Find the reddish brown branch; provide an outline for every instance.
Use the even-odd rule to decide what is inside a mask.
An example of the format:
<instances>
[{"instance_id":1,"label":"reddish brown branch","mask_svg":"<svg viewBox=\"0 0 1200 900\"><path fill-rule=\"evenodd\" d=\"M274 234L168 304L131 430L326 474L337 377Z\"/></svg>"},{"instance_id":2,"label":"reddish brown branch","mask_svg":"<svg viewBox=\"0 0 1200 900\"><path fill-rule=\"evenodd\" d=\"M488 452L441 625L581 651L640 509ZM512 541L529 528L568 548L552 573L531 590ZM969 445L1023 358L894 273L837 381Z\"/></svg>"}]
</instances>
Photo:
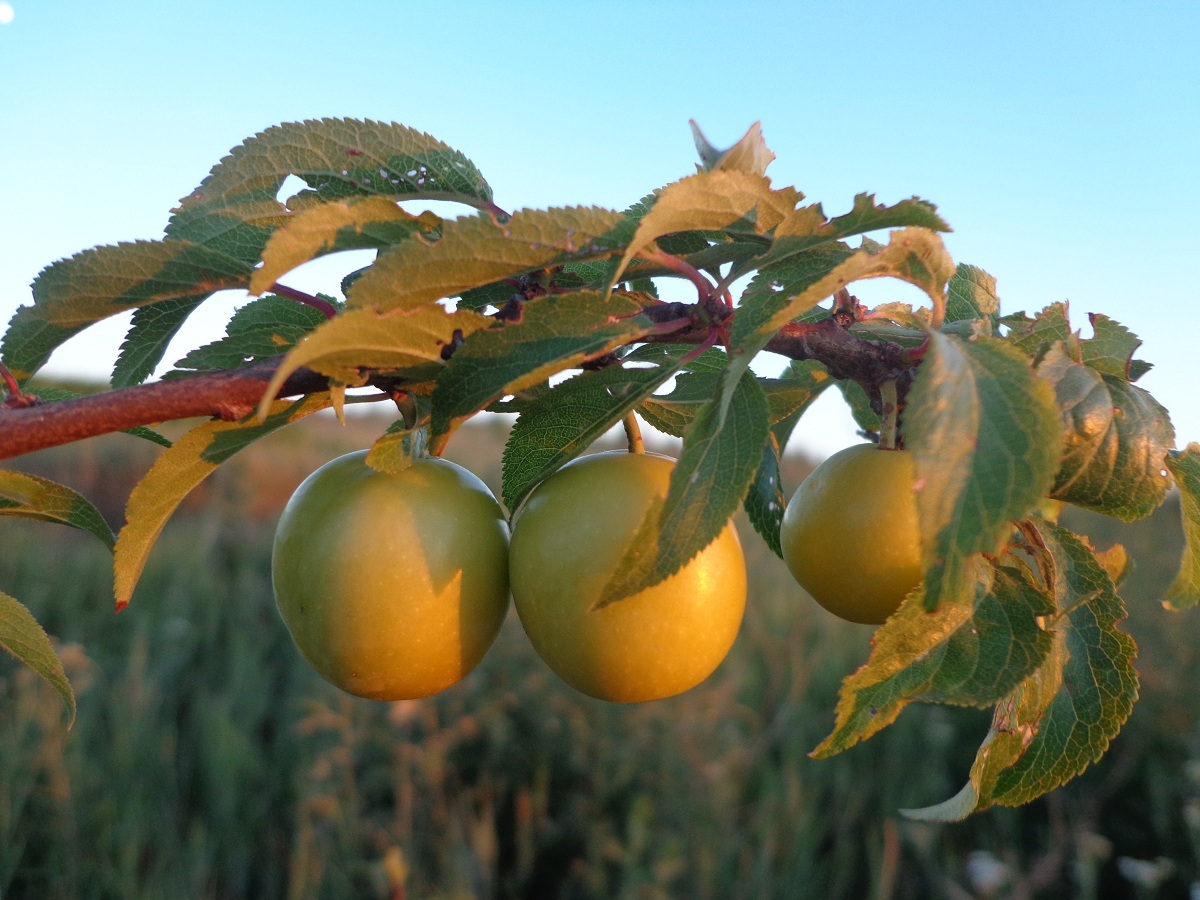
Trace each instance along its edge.
<instances>
[{"instance_id":1,"label":"reddish brown branch","mask_svg":"<svg viewBox=\"0 0 1200 900\"><path fill-rule=\"evenodd\" d=\"M25 408L0 410L0 460L27 453L137 426L193 417L217 417L233 420L247 415L257 407L281 357L227 371L135 386L58 402L34 405ZM313 393L329 388L327 379L308 369L301 369L288 378L280 392L280 397Z\"/></svg>"},{"instance_id":2,"label":"reddish brown branch","mask_svg":"<svg viewBox=\"0 0 1200 900\"><path fill-rule=\"evenodd\" d=\"M241 418L255 410L283 356L227 371L135 386L60 402L37 404L24 408L0 408L0 460L136 426L195 417ZM797 360L818 359L838 379L851 379L862 385L874 403L878 400L880 384L895 378L902 398L915 373L899 344L861 339L847 330L853 319L840 311L817 323L789 323L765 346L767 350ZM708 304L664 303L647 306L642 312L658 326L643 341L711 346L715 335L725 334L734 314L716 297ZM326 377L302 368L289 377L278 395L283 397L320 392L329 388ZM387 392L397 388L395 379L372 379L371 383Z\"/></svg>"}]
</instances>

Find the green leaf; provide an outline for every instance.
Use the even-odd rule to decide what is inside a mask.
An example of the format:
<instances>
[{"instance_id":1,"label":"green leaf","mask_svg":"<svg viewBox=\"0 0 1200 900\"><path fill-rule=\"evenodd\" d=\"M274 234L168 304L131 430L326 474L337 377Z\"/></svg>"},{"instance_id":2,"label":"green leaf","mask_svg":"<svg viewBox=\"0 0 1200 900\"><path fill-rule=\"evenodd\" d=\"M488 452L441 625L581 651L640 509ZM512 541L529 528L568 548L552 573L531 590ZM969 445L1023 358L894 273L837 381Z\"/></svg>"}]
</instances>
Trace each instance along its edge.
<instances>
[{"instance_id":1,"label":"green leaf","mask_svg":"<svg viewBox=\"0 0 1200 900\"><path fill-rule=\"evenodd\" d=\"M409 309L501 280L575 260L609 256L619 249L630 226L620 213L595 207L570 207L545 210L520 210L502 224L489 216L464 217L444 223L441 237L432 244L423 239L405 241L381 253L375 265L358 279L348 293L349 308Z\"/></svg>"},{"instance_id":2,"label":"green leaf","mask_svg":"<svg viewBox=\"0 0 1200 900\"><path fill-rule=\"evenodd\" d=\"M637 224L636 232L626 247L619 267L610 280L614 283L638 253L663 236L684 231L727 231L762 236L776 227L794 208L803 195L793 189L772 190L767 177L736 170L701 171L667 186Z\"/></svg>"},{"instance_id":3,"label":"green leaf","mask_svg":"<svg viewBox=\"0 0 1200 900\"><path fill-rule=\"evenodd\" d=\"M0 469L0 516L9 515L59 523L89 532L98 538L112 551L115 536L99 511L91 502L71 488L47 479L17 471Z\"/></svg>"},{"instance_id":4,"label":"green leaf","mask_svg":"<svg viewBox=\"0 0 1200 900\"><path fill-rule=\"evenodd\" d=\"M855 196L851 211L829 220L820 203L795 209L775 228L771 248L752 261L755 268L767 268L819 247L869 232L891 228L917 228L940 232L950 230L948 225L939 217L933 204L915 197L901 201L891 206L875 204L875 194L861 193Z\"/></svg>"},{"instance_id":5,"label":"green leaf","mask_svg":"<svg viewBox=\"0 0 1200 900\"><path fill-rule=\"evenodd\" d=\"M1063 343L1058 343L1045 353L1037 372L1055 391L1063 443L1061 464L1050 496L1127 521L1143 518L1161 506L1170 484L1163 463L1174 442L1174 432L1167 411L1144 390L1128 382L1123 376L1109 375L1069 358Z\"/></svg>"},{"instance_id":6,"label":"green leaf","mask_svg":"<svg viewBox=\"0 0 1200 900\"><path fill-rule=\"evenodd\" d=\"M1039 618L1054 612L1054 601L1020 569L1002 566L995 568L977 559L972 565L975 590L965 603L944 603L933 613L926 612L922 591L918 587L875 633L870 661L842 683L833 732L810 754L815 758L827 758L875 734L894 721L906 705L914 701L983 707L999 702L1044 661L1053 643L1052 635L1040 627Z\"/></svg>"},{"instance_id":7,"label":"green leaf","mask_svg":"<svg viewBox=\"0 0 1200 900\"><path fill-rule=\"evenodd\" d=\"M573 294L545 296L524 303L522 319L474 333L451 358L433 393L432 431L436 435L447 434L457 420L470 416L501 396L514 393L646 335L654 326L641 312L641 304L618 294L606 299L600 292L582 292Z\"/></svg>"},{"instance_id":8,"label":"green leaf","mask_svg":"<svg viewBox=\"0 0 1200 900\"><path fill-rule=\"evenodd\" d=\"M450 313L436 304L408 310L398 310L383 314L370 309L348 311L338 315L307 335L293 348L277 370L264 396L264 409L292 372L305 365L345 385L363 384L362 369L393 371L416 368L429 380L444 367L443 351L454 342L455 335L465 336L488 327L489 319L465 310Z\"/></svg>"},{"instance_id":9,"label":"green leaf","mask_svg":"<svg viewBox=\"0 0 1200 900\"><path fill-rule=\"evenodd\" d=\"M463 308L483 313L490 306L498 309L503 308L518 291L512 284L500 281L463 291L460 295L457 308Z\"/></svg>"},{"instance_id":10,"label":"green leaf","mask_svg":"<svg viewBox=\"0 0 1200 900\"><path fill-rule=\"evenodd\" d=\"M1104 374L1129 381L1137 380L1134 371L1139 376L1151 368L1151 364L1133 360L1132 355L1142 343L1140 339L1126 328L1107 316L1097 313L1090 313L1089 318L1094 330L1094 338L1080 341L1081 361Z\"/></svg>"},{"instance_id":11,"label":"green leaf","mask_svg":"<svg viewBox=\"0 0 1200 900\"><path fill-rule=\"evenodd\" d=\"M68 710L68 729L73 726L76 715L76 703L74 694L61 662L54 650L49 637L25 606L7 594L0 591L0 646L33 670L55 688L61 696Z\"/></svg>"},{"instance_id":12,"label":"green leaf","mask_svg":"<svg viewBox=\"0 0 1200 900\"><path fill-rule=\"evenodd\" d=\"M4 360L20 381L26 379L44 363L54 349L87 326L123 311L229 288L246 288L252 271L248 265L207 248L179 240L134 242L94 248L48 266L38 275L33 284L34 305L20 307L13 316L1 346Z\"/></svg>"},{"instance_id":13,"label":"green leaf","mask_svg":"<svg viewBox=\"0 0 1200 900\"><path fill-rule=\"evenodd\" d=\"M1060 302L1049 305L1032 319L1022 312L1003 317L1000 321L1010 329L1008 340L1036 362L1056 343L1071 339L1072 333L1069 323L1067 304Z\"/></svg>"},{"instance_id":14,"label":"green leaf","mask_svg":"<svg viewBox=\"0 0 1200 900\"><path fill-rule=\"evenodd\" d=\"M681 375L677 379L670 393L664 395L648 397L638 408L638 413L657 430L681 438L700 410L715 397L722 378L719 372L701 372Z\"/></svg>"},{"instance_id":15,"label":"green leaf","mask_svg":"<svg viewBox=\"0 0 1200 900\"><path fill-rule=\"evenodd\" d=\"M1049 491L1059 461L1060 437L1059 417L1049 385L1035 376L1024 356L1001 340L982 338L969 342L931 331L928 350L909 395L904 423L905 445L913 454L917 475L917 503L923 550L927 609L936 610L945 599L956 605L970 595L974 553L997 553L1011 534L1011 521L1025 517Z\"/></svg>"},{"instance_id":16,"label":"green leaf","mask_svg":"<svg viewBox=\"0 0 1200 900\"><path fill-rule=\"evenodd\" d=\"M226 337L193 350L176 363L176 369L179 374L222 370L240 366L252 361L278 356L295 346L304 336L326 322L326 318L321 311L293 300L275 295L268 295L247 304L236 311L226 326Z\"/></svg>"},{"instance_id":17,"label":"green leaf","mask_svg":"<svg viewBox=\"0 0 1200 900\"><path fill-rule=\"evenodd\" d=\"M531 401L515 423L504 449L502 474L504 503L514 513L528 494L543 480L583 451L647 397L678 370L679 362L674 365L651 368L626 368L614 366L576 376L560 383Z\"/></svg>"},{"instance_id":18,"label":"green leaf","mask_svg":"<svg viewBox=\"0 0 1200 900\"><path fill-rule=\"evenodd\" d=\"M700 410L685 437L681 458L674 469L665 501L652 505L594 608L599 608L635 594L670 577L719 536L742 501L762 461L762 449L769 433L767 400L753 373L745 372L727 406L728 413L723 422L721 397L715 397Z\"/></svg>"},{"instance_id":19,"label":"green leaf","mask_svg":"<svg viewBox=\"0 0 1200 900\"><path fill-rule=\"evenodd\" d=\"M1133 664L1137 649L1131 637L1116 629L1127 613L1104 568L1092 552L1076 535L1049 523L1031 522L1025 529L1048 555L1057 614L1048 625L1054 643L1041 666L998 705L992 727L975 760L968 785L954 799L927 809L902 811L912 819L954 820L996 804L1014 806L1025 804L1076 777L1092 762L1100 758L1127 719L1138 694L1138 679Z\"/></svg>"},{"instance_id":20,"label":"green leaf","mask_svg":"<svg viewBox=\"0 0 1200 900\"><path fill-rule=\"evenodd\" d=\"M791 433L805 411L824 390L835 382L824 367L814 361L793 361L780 380L758 379L768 400L770 432L763 449L763 457L745 498L744 505L749 521L771 550L782 558L780 531L784 512L789 498L782 483L781 469L783 452Z\"/></svg>"},{"instance_id":21,"label":"green leaf","mask_svg":"<svg viewBox=\"0 0 1200 900\"><path fill-rule=\"evenodd\" d=\"M385 434L376 440L368 453L365 462L372 468L388 474L397 474L408 468L418 459L425 455L427 429L419 425L410 428L403 420L399 420L389 427Z\"/></svg>"},{"instance_id":22,"label":"green leaf","mask_svg":"<svg viewBox=\"0 0 1200 900\"><path fill-rule=\"evenodd\" d=\"M738 313L734 318L730 341L733 358L726 374L727 387L732 385L753 358L782 327L853 281L877 277L894 277L915 285L927 293L933 304L936 318L940 318L944 307L943 289L952 272L953 264L940 238L929 230L911 228L893 232L886 248L872 243L856 251L837 243L821 246L760 271L744 293Z\"/></svg>"},{"instance_id":23,"label":"green leaf","mask_svg":"<svg viewBox=\"0 0 1200 900\"><path fill-rule=\"evenodd\" d=\"M998 320L1000 303L996 290L996 279L982 269L970 265L959 263L947 287L946 321L950 322L983 318Z\"/></svg>"},{"instance_id":24,"label":"green leaf","mask_svg":"<svg viewBox=\"0 0 1200 900\"><path fill-rule=\"evenodd\" d=\"M845 400L857 425L863 432L868 433L878 434L882 427L882 419L879 414L875 412L871 405L871 401L863 387L856 382L848 380L838 380L837 385Z\"/></svg>"},{"instance_id":25,"label":"green leaf","mask_svg":"<svg viewBox=\"0 0 1200 900\"><path fill-rule=\"evenodd\" d=\"M112 387L117 388L140 384L149 377L162 359L170 342L175 336L187 318L211 294L205 293L169 299L134 311L130 327L113 370Z\"/></svg>"},{"instance_id":26,"label":"green leaf","mask_svg":"<svg viewBox=\"0 0 1200 900\"><path fill-rule=\"evenodd\" d=\"M739 171L758 176L764 175L766 169L776 156L767 146L762 134L761 122L755 122L738 142L723 152L710 144L695 120L689 120L697 150L701 160L702 168L706 171L722 170L729 171Z\"/></svg>"},{"instance_id":27,"label":"green leaf","mask_svg":"<svg viewBox=\"0 0 1200 900\"><path fill-rule=\"evenodd\" d=\"M354 249L380 249L397 244L415 234L435 234L441 227L442 219L428 211L416 217L402 209L391 198L371 196L346 198L321 204L297 214L272 234L262 253L263 265L254 272L249 291L254 295L269 290L283 275L300 265L325 254Z\"/></svg>"},{"instance_id":28,"label":"green leaf","mask_svg":"<svg viewBox=\"0 0 1200 900\"><path fill-rule=\"evenodd\" d=\"M275 198L289 174L298 176L311 187L307 194L324 202L348 197L378 195L411 200L433 199L460 202L485 210L491 203L492 191L476 167L464 155L430 136L398 124L340 119L322 119L274 126L245 141L215 166L197 190L181 201L167 228L167 235L209 245L248 262L258 261L272 233L289 220L289 210ZM308 197L291 200L299 208Z\"/></svg>"},{"instance_id":29,"label":"green leaf","mask_svg":"<svg viewBox=\"0 0 1200 900\"><path fill-rule=\"evenodd\" d=\"M1172 474L1180 493L1185 547L1180 569L1166 595L1167 606L1174 609L1190 608L1200 604L1200 444L1192 443L1183 451L1172 450L1166 457L1166 465Z\"/></svg>"},{"instance_id":30,"label":"green leaf","mask_svg":"<svg viewBox=\"0 0 1200 900\"><path fill-rule=\"evenodd\" d=\"M221 464L254 441L309 414L330 406L329 394L315 394L296 401L280 401L271 405L265 419L261 422L252 415L235 422L209 421L189 431L162 454L132 492L126 507L126 523L117 537L114 562L114 589L117 611L123 609L130 600L150 552L170 517L186 495Z\"/></svg>"}]
</instances>

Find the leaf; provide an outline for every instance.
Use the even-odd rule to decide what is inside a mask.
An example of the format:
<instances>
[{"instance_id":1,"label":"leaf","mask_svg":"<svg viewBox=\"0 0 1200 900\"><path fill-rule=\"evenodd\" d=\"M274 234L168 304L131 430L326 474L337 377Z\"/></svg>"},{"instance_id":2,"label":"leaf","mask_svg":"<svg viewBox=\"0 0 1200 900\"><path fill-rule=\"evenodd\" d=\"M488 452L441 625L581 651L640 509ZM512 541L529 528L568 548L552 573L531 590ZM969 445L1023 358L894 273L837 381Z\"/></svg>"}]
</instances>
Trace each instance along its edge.
<instances>
[{"instance_id":1,"label":"leaf","mask_svg":"<svg viewBox=\"0 0 1200 900\"><path fill-rule=\"evenodd\" d=\"M771 248L753 260L754 267L761 269L774 266L795 256L850 237L888 228L917 228L940 232L950 230L948 225L938 216L934 205L917 197L908 198L890 206L875 203L875 194L861 193L855 196L851 211L831 219L827 218L820 203L795 209L775 228Z\"/></svg>"},{"instance_id":2,"label":"leaf","mask_svg":"<svg viewBox=\"0 0 1200 900\"><path fill-rule=\"evenodd\" d=\"M1025 517L1049 491L1059 461L1060 428L1052 394L1045 382L1034 375L1025 357L1001 340L982 338L969 342L931 331L928 350L909 395L904 423L905 445L913 454L917 475L917 502L925 571L925 608L935 611L944 600L957 604L970 595L974 554L996 552L1004 545L1011 531L1011 521Z\"/></svg>"},{"instance_id":3,"label":"leaf","mask_svg":"<svg viewBox=\"0 0 1200 900\"><path fill-rule=\"evenodd\" d=\"M607 299L599 292L582 292L573 294L544 296L524 303L522 320L476 332L453 354L433 393L432 431L436 435L447 434L455 421L471 415L500 397L544 381L551 376L645 336L654 326L641 312L641 303L616 295Z\"/></svg>"},{"instance_id":4,"label":"leaf","mask_svg":"<svg viewBox=\"0 0 1200 900\"><path fill-rule=\"evenodd\" d=\"M943 288L952 271L953 264L939 236L921 228L892 232L888 246L869 245L856 251L837 243L821 246L760 271L745 291L731 331L730 346L733 359L726 375L727 387L732 385L753 358L782 327L853 281L877 277L894 277L919 287L930 296L935 312L935 319L940 319L944 306Z\"/></svg>"},{"instance_id":5,"label":"leaf","mask_svg":"<svg viewBox=\"0 0 1200 900\"><path fill-rule=\"evenodd\" d=\"M1025 528L1044 548L1050 560L1053 592L1058 613L1048 626L1054 639L1052 649L1040 667L997 706L992 728L975 759L968 785L952 800L924 810L902 810L910 818L944 821L961 818L994 805L1020 806L1064 784L1101 757L1130 714L1138 692L1138 679L1133 663L1137 648L1130 637L1116 629L1126 612L1102 564L1076 535L1045 522L1030 522Z\"/></svg>"},{"instance_id":6,"label":"leaf","mask_svg":"<svg viewBox=\"0 0 1200 900\"><path fill-rule=\"evenodd\" d=\"M543 480L583 451L676 372L680 363L653 368L626 368L615 366L579 375L562 382L535 398L523 411L511 431L504 450L502 474L504 503L514 514L528 494Z\"/></svg>"},{"instance_id":7,"label":"leaf","mask_svg":"<svg viewBox=\"0 0 1200 900\"><path fill-rule=\"evenodd\" d=\"M745 372L732 398L724 422L721 417L721 397L715 397L700 410L686 435L681 456L673 471L665 501L652 505L593 609L599 609L668 579L721 534L742 501L762 459L762 449L769 433L767 400L753 373Z\"/></svg>"},{"instance_id":8,"label":"leaf","mask_svg":"<svg viewBox=\"0 0 1200 900\"><path fill-rule=\"evenodd\" d=\"M648 397L638 408L638 413L658 430L675 437L682 437L702 407L711 401L716 394L721 381L721 373L703 372L682 375L678 377L670 393L665 395Z\"/></svg>"},{"instance_id":9,"label":"leaf","mask_svg":"<svg viewBox=\"0 0 1200 900\"><path fill-rule=\"evenodd\" d=\"M454 342L455 333L464 336L486 328L489 322L485 317L466 311L448 312L437 304L409 310L398 310L384 314L369 309L348 311L329 320L302 339L279 366L264 396L262 410L291 374L304 365L344 384L357 385L362 383L362 368L386 371L419 368L430 378L444 367L443 350Z\"/></svg>"},{"instance_id":10,"label":"leaf","mask_svg":"<svg viewBox=\"0 0 1200 900\"><path fill-rule=\"evenodd\" d=\"M1133 360L1132 355L1142 343L1140 339L1125 327L1103 314L1091 313L1089 318L1094 330L1094 338L1080 341L1081 361L1104 374L1129 381L1137 380L1133 373L1136 364L1139 377L1151 368L1150 364Z\"/></svg>"},{"instance_id":11,"label":"leaf","mask_svg":"<svg viewBox=\"0 0 1200 900\"><path fill-rule=\"evenodd\" d=\"M321 119L274 126L243 142L213 168L197 190L181 201L166 229L169 236L207 244L245 261L258 261L272 233L288 221L289 210L275 198L287 177L295 174L307 183L314 198L327 201L353 196L381 195L403 199L429 199L462 202L483 210L490 207L493 193L471 160L439 140L400 124L342 119Z\"/></svg>"},{"instance_id":12,"label":"leaf","mask_svg":"<svg viewBox=\"0 0 1200 900\"><path fill-rule=\"evenodd\" d=\"M749 521L770 549L782 559L780 530L785 509L789 498L782 483L781 468L783 452L791 433L802 415L816 398L828 387L835 382L824 367L814 361L793 361L782 379L774 380L759 379L768 400L770 432L763 449L763 457L743 502Z\"/></svg>"},{"instance_id":13,"label":"leaf","mask_svg":"<svg viewBox=\"0 0 1200 900\"><path fill-rule=\"evenodd\" d=\"M211 294L203 293L166 300L134 311L130 327L113 370L112 387L117 388L140 384L148 378L161 361L170 342L178 332L187 318Z\"/></svg>"},{"instance_id":14,"label":"leaf","mask_svg":"<svg viewBox=\"0 0 1200 900\"><path fill-rule=\"evenodd\" d=\"M260 294L270 289L284 274L302 264L325 254L353 249L380 249L400 243L412 235L436 233L442 224L441 218L428 211L416 217L400 208L392 199L377 196L345 198L321 204L297 214L272 234L262 253L262 266L254 272L250 285L251 294Z\"/></svg>"},{"instance_id":15,"label":"leaf","mask_svg":"<svg viewBox=\"0 0 1200 900\"><path fill-rule=\"evenodd\" d=\"M306 335L327 321L325 315L317 309L277 295L269 295L250 302L236 311L226 326L226 337L193 350L176 363L176 374L222 370L237 367L252 361L277 356L292 348Z\"/></svg>"},{"instance_id":16,"label":"leaf","mask_svg":"<svg viewBox=\"0 0 1200 900\"><path fill-rule=\"evenodd\" d=\"M617 271L609 280L614 284L638 253L663 236L684 231L732 231L755 235L764 235L776 227L795 207L802 195L793 189L772 190L767 177L736 170L713 170L686 177L664 188L652 206L638 222L636 231L626 247Z\"/></svg>"},{"instance_id":17,"label":"leaf","mask_svg":"<svg viewBox=\"0 0 1200 900\"><path fill-rule=\"evenodd\" d=\"M374 442L365 460L369 467L388 474L398 474L411 466L414 462L425 454L426 444L426 429L422 426L408 426L403 419L391 425L381 437Z\"/></svg>"},{"instance_id":18,"label":"leaf","mask_svg":"<svg viewBox=\"0 0 1200 900\"><path fill-rule=\"evenodd\" d=\"M882 419L879 414L875 412L871 405L871 401L864 388L856 382L848 380L838 380L837 385L845 400L858 427L865 433L878 434L882 427Z\"/></svg>"},{"instance_id":19,"label":"leaf","mask_svg":"<svg viewBox=\"0 0 1200 900\"><path fill-rule=\"evenodd\" d=\"M114 562L114 591L118 613L129 603L150 552L170 517L186 495L221 464L254 441L329 405L329 394L315 394L296 401L279 401L270 406L267 417L261 422L252 415L235 422L209 421L190 430L163 453L132 491L126 509L126 523L117 537Z\"/></svg>"},{"instance_id":20,"label":"leaf","mask_svg":"<svg viewBox=\"0 0 1200 900\"><path fill-rule=\"evenodd\" d=\"M41 477L6 469L0 469L0 516L10 515L64 524L90 533L98 538L112 551L116 537L97 508L83 496L69 487Z\"/></svg>"},{"instance_id":21,"label":"leaf","mask_svg":"<svg viewBox=\"0 0 1200 900\"><path fill-rule=\"evenodd\" d=\"M720 170L745 172L754 175L762 176L769 165L777 156L768 148L762 135L761 122L755 122L738 142L728 149L723 151L718 150L709 143L695 120L689 120L696 148L701 160L702 168L706 171Z\"/></svg>"},{"instance_id":22,"label":"leaf","mask_svg":"<svg viewBox=\"0 0 1200 900\"><path fill-rule=\"evenodd\" d=\"M68 729L72 728L76 717L76 700L60 659L55 652L49 637L25 606L8 594L0 592L0 646L33 670L53 687L61 696L68 712Z\"/></svg>"},{"instance_id":23,"label":"leaf","mask_svg":"<svg viewBox=\"0 0 1200 900\"><path fill-rule=\"evenodd\" d=\"M944 603L934 613L928 613L919 587L875 633L870 661L842 683L833 732L810 754L815 758L828 758L875 734L894 721L906 705L914 701L985 707L1001 700L1040 665L1050 651L1054 639L1040 627L1039 618L1055 611L1053 601L1019 569L1002 566L994 568L978 559L973 564L974 591L965 602Z\"/></svg>"},{"instance_id":24,"label":"leaf","mask_svg":"<svg viewBox=\"0 0 1200 900\"><path fill-rule=\"evenodd\" d=\"M1174 442L1174 432L1167 411L1144 390L1115 375L1107 374L1072 360L1060 342L1045 353L1036 373L1054 388L1063 448L1061 462L1050 496L1127 521L1143 518L1162 505L1170 484L1163 463Z\"/></svg>"},{"instance_id":25,"label":"leaf","mask_svg":"<svg viewBox=\"0 0 1200 900\"><path fill-rule=\"evenodd\" d=\"M983 318L998 320L1000 303L996 290L996 279L983 270L974 266L960 263L957 267L947 286L947 298L946 321L950 322Z\"/></svg>"},{"instance_id":26,"label":"leaf","mask_svg":"<svg viewBox=\"0 0 1200 900\"><path fill-rule=\"evenodd\" d=\"M381 253L375 265L358 279L348 293L349 308L409 309L501 280L571 261L612 255L620 246L629 225L620 213L595 207L570 207L545 210L519 210L503 225L489 216L464 217L445 223L440 238L432 243L422 239L406 241Z\"/></svg>"},{"instance_id":27,"label":"leaf","mask_svg":"<svg viewBox=\"0 0 1200 900\"><path fill-rule=\"evenodd\" d=\"M1068 305L1060 302L1052 304L1044 309L1032 319L1021 312L1005 317L999 321L1010 329L1008 340L1036 362L1056 343L1069 340L1072 336L1068 316Z\"/></svg>"},{"instance_id":28,"label":"leaf","mask_svg":"<svg viewBox=\"0 0 1200 900\"><path fill-rule=\"evenodd\" d=\"M228 288L246 287L251 273L250 266L212 250L182 241L142 241L94 248L54 263L41 271L33 283L34 305L18 308L1 343L4 360L21 381L36 371L59 345L89 325L126 310Z\"/></svg>"},{"instance_id":29,"label":"leaf","mask_svg":"<svg viewBox=\"0 0 1200 900\"><path fill-rule=\"evenodd\" d=\"M1185 545L1180 570L1166 593L1166 604L1173 609L1191 608L1200 603L1200 444L1192 443L1183 451L1173 450L1166 455L1166 465L1172 474L1180 493Z\"/></svg>"}]
</instances>

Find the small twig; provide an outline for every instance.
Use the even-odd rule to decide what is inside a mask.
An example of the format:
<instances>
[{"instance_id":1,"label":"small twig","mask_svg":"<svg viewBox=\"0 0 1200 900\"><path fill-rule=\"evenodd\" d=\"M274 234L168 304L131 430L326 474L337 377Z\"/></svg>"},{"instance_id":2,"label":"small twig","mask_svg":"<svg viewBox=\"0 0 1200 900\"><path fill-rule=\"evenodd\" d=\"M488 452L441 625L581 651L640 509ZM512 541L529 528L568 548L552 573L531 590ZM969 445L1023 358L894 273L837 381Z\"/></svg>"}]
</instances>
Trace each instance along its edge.
<instances>
[{"instance_id":1,"label":"small twig","mask_svg":"<svg viewBox=\"0 0 1200 900\"><path fill-rule=\"evenodd\" d=\"M714 296L715 286L704 274L683 259L659 250L641 253L642 258L647 261L661 266L684 276L696 286L701 304L706 304Z\"/></svg>"},{"instance_id":2,"label":"small twig","mask_svg":"<svg viewBox=\"0 0 1200 900\"><path fill-rule=\"evenodd\" d=\"M645 448L640 426L635 413L631 411L623 418L623 424L628 444L629 452L635 454L645 454Z\"/></svg>"},{"instance_id":3,"label":"small twig","mask_svg":"<svg viewBox=\"0 0 1200 900\"><path fill-rule=\"evenodd\" d=\"M22 393L20 386L15 377L3 362L0 362L0 376L3 380L7 388L7 394L2 407L9 409L27 408L36 404L38 400L35 396Z\"/></svg>"},{"instance_id":4,"label":"small twig","mask_svg":"<svg viewBox=\"0 0 1200 900\"><path fill-rule=\"evenodd\" d=\"M339 312L334 305L323 299L276 282L269 290L280 296L288 298L318 310L328 319L333 319Z\"/></svg>"}]
</instances>

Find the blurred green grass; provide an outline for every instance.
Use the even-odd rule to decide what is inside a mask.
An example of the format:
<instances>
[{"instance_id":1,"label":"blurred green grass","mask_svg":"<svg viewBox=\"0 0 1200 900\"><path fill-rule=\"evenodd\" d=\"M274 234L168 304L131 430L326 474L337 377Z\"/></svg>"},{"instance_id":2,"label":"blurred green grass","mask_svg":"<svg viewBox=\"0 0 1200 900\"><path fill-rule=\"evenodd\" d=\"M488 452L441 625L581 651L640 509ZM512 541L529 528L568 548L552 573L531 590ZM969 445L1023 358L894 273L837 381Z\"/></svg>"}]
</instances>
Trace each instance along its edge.
<instances>
[{"instance_id":1,"label":"blurred green grass","mask_svg":"<svg viewBox=\"0 0 1200 900\"><path fill-rule=\"evenodd\" d=\"M1142 700L1107 757L1066 788L1022 809L989 811L958 825L906 823L897 810L941 801L960 788L990 719L987 712L915 706L878 737L831 760L816 763L805 756L830 729L838 685L868 654L870 629L839 622L810 603L748 527L742 527L752 581L747 619L730 657L704 685L676 699L621 707L582 697L560 683L535 656L513 616L481 667L455 688L422 702L376 703L343 696L310 672L292 647L270 598L269 557L274 520L291 490L319 463L370 441L385 424L356 416L346 430L320 419L273 436L246 451L206 483L169 524L128 611L113 615L109 555L89 537L37 523L0 520L0 588L26 602L56 639L79 696L78 723L69 735L54 692L7 658L0 663L0 896L50 898L848 897L1183 897L1196 879L1200 813L1200 745L1196 616L1164 613L1156 602L1179 560L1178 510L1171 506L1134 527L1075 513L1069 522L1102 545L1123 541L1139 565L1125 591L1141 652ZM158 452L130 437L115 436L18 460L17 464L83 489L116 525L129 488ZM460 433L448 453L497 488L505 425L494 423ZM807 467L794 459L786 475L794 486Z\"/></svg>"}]
</instances>

